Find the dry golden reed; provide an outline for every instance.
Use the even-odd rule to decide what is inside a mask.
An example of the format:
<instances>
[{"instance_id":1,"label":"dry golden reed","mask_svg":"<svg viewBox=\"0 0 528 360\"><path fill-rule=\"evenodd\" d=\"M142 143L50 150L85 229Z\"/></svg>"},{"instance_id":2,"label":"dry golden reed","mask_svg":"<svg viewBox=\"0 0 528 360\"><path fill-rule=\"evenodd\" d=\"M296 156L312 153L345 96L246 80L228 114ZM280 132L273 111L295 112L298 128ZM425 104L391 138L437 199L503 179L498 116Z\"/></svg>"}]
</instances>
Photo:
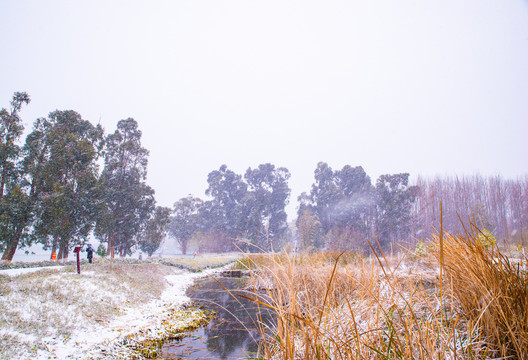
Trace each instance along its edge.
<instances>
[{"instance_id":1,"label":"dry golden reed","mask_svg":"<svg viewBox=\"0 0 528 360\"><path fill-rule=\"evenodd\" d=\"M528 275L526 258L513 259L504 255L497 246L482 241L483 233L476 227L471 224L471 231L461 235L444 234L443 252L444 256L443 267L446 277L445 282L450 286L453 297L457 299L464 314L468 321L468 330L480 329L480 336L498 351L500 356L521 359L528 359ZM434 241L432 245L432 254L439 260L440 249L438 241Z\"/></svg>"},{"instance_id":2,"label":"dry golden reed","mask_svg":"<svg viewBox=\"0 0 528 360\"><path fill-rule=\"evenodd\" d=\"M508 357L514 359L528 358L527 285L526 261L521 259L515 262L502 255L497 247L487 248L476 241L474 235L454 236L443 234L441 244L439 236L434 239L425 258L419 258L407 252L391 258L375 254L370 260L348 253L328 253L264 255L249 258L246 265L251 269L254 291L249 297L261 305L274 310L277 321L273 328L263 330L265 337L259 352L264 359L487 359Z\"/></svg>"}]
</instances>

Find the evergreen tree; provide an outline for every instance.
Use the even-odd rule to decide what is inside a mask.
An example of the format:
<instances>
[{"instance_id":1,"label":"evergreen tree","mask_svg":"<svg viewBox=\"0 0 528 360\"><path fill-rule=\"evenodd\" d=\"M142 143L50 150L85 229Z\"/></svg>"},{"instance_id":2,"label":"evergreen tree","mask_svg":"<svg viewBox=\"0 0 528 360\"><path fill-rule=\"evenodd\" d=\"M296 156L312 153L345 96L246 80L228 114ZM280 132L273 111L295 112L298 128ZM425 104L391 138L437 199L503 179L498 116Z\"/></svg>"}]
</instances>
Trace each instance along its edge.
<instances>
[{"instance_id":1,"label":"evergreen tree","mask_svg":"<svg viewBox=\"0 0 528 360\"><path fill-rule=\"evenodd\" d=\"M103 145L103 129L99 126L94 126L73 110L51 112L47 119L37 119L33 132L26 138L24 165L26 180L29 185L34 215L33 238L48 247L52 246L52 254L59 250L58 259L67 258L70 246L79 244L89 236L95 221L97 201L97 182L98 172L97 161Z\"/></svg>"},{"instance_id":2,"label":"evergreen tree","mask_svg":"<svg viewBox=\"0 0 528 360\"><path fill-rule=\"evenodd\" d=\"M170 217L171 208L156 206L149 220L148 220L139 240L139 246L141 250L151 256L161 245L166 235L167 228L171 220Z\"/></svg>"},{"instance_id":3,"label":"evergreen tree","mask_svg":"<svg viewBox=\"0 0 528 360\"><path fill-rule=\"evenodd\" d=\"M30 101L29 95L24 92L16 92L13 96L11 103L11 110L9 111L3 107L0 111L0 201L3 197L6 185L16 177L16 163L19 158L20 146L17 144L22 134L24 129L22 121L18 113L21 109L23 104L28 104Z\"/></svg>"},{"instance_id":4,"label":"evergreen tree","mask_svg":"<svg viewBox=\"0 0 528 360\"><path fill-rule=\"evenodd\" d=\"M122 257L131 254L133 246L137 244L138 237L155 209L154 190L145 183L148 160L148 151L141 146L141 132L136 121L131 118L117 122L117 130L106 137L105 164L99 183L101 194L101 201L96 229L96 235L99 239L108 244L108 254L114 259L116 249Z\"/></svg>"},{"instance_id":5,"label":"evergreen tree","mask_svg":"<svg viewBox=\"0 0 528 360\"><path fill-rule=\"evenodd\" d=\"M12 98L10 111L4 108L0 110L0 249L3 253L2 260L6 260L11 261L19 245L20 240L25 229L29 222L30 210L28 198L20 182L20 176L18 168L18 164L21 150L18 142L23 132L23 125L19 113L24 103L28 104L31 100L26 92L16 92Z\"/></svg>"},{"instance_id":6,"label":"evergreen tree","mask_svg":"<svg viewBox=\"0 0 528 360\"><path fill-rule=\"evenodd\" d=\"M376 182L377 208L377 212L376 233L381 246L384 247L395 241L406 240L410 233L411 217L411 208L416 198L418 191L417 186L409 186L408 182L409 178L409 173L401 173L403 174L381 175Z\"/></svg>"},{"instance_id":7,"label":"evergreen tree","mask_svg":"<svg viewBox=\"0 0 528 360\"><path fill-rule=\"evenodd\" d=\"M314 173L315 182L312 186L310 194L310 201L314 211L314 214L318 217L322 227L322 230L325 234L331 230L335 225L335 216L334 216L337 204L343 199L343 195L338 186L334 172L329 165L323 162L319 162Z\"/></svg>"},{"instance_id":8,"label":"evergreen tree","mask_svg":"<svg viewBox=\"0 0 528 360\"><path fill-rule=\"evenodd\" d=\"M335 172L336 182L341 194L341 198L338 203L334 205L335 224L342 229L346 228L350 231L360 236L364 237L368 236L372 228L375 206L375 192L369 177L361 166L353 167L347 165L341 170Z\"/></svg>"},{"instance_id":9,"label":"evergreen tree","mask_svg":"<svg viewBox=\"0 0 528 360\"><path fill-rule=\"evenodd\" d=\"M168 227L169 235L178 241L182 254L186 254L189 240L202 228L202 210L205 203L200 199L190 195L181 199L174 204L173 213L170 223Z\"/></svg>"},{"instance_id":10,"label":"evergreen tree","mask_svg":"<svg viewBox=\"0 0 528 360\"><path fill-rule=\"evenodd\" d=\"M285 209L289 199L290 191L287 181L290 177L289 171L285 168L275 168L274 165L268 163L259 165L255 170L250 168L245 172L245 177L249 191L244 205L247 212L246 218L249 219L246 229L246 235L254 240L254 244L264 250L270 250L274 247L279 248L282 244L287 232L287 215Z\"/></svg>"},{"instance_id":11,"label":"evergreen tree","mask_svg":"<svg viewBox=\"0 0 528 360\"><path fill-rule=\"evenodd\" d=\"M211 201L206 202L206 208L204 212L204 218L207 222L207 226L208 230L214 233L216 238L217 247L224 251L235 250L236 248L233 243L244 231L245 223L243 213L243 208L244 200L247 194L247 185L243 180L241 176L228 169L226 165L222 165L219 169L208 174L208 182L209 186L206 191L206 195L213 197Z\"/></svg>"},{"instance_id":12,"label":"evergreen tree","mask_svg":"<svg viewBox=\"0 0 528 360\"><path fill-rule=\"evenodd\" d=\"M32 208L30 199L20 186L16 185L11 187L0 201L0 250L3 254L1 260L11 261L12 260L19 245L25 245L21 242L25 230L30 222Z\"/></svg>"},{"instance_id":13,"label":"evergreen tree","mask_svg":"<svg viewBox=\"0 0 528 360\"><path fill-rule=\"evenodd\" d=\"M320 222L322 234L325 238L325 247L338 249L348 249L362 247L362 243L372 230L375 211L375 195L370 178L360 166L354 167L347 165L340 170L334 171L325 162L319 162L314 173L315 182L309 194L302 193L299 199L300 204L297 223L298 228L300 218L306 210L317 217Z\"/></svg>"}]
</instances>

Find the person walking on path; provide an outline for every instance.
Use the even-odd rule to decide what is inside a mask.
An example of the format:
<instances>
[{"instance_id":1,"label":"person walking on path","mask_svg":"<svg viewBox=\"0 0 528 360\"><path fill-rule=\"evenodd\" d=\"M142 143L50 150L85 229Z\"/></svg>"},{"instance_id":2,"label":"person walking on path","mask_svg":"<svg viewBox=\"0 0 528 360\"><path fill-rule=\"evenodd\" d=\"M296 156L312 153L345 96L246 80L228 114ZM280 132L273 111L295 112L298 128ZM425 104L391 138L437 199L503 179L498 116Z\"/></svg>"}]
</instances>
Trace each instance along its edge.
<instances>
[{"instance_id":1,"label":"person walking on path","mask_svg":"<svg viewBox=\"0 0 528 360\"><path fill-rule=\"evenodd\" d=\"M94 249L93 249L91 244L88 244L87 247L86 252L87 250L87 258L90 264L92 263Z\"/></svg>"}]
</instances>

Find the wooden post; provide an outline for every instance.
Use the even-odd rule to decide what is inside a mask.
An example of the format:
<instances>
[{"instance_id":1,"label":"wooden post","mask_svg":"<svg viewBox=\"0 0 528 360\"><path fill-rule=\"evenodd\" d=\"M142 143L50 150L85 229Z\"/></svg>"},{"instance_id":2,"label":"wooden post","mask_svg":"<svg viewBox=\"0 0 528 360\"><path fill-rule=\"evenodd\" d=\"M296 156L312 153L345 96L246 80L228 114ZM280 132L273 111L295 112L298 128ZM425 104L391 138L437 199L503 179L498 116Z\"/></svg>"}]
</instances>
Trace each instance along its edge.
<instances>
[{"instance_id":1,"label":"wooden post","mask_svg":"<svg viewBox=\"0 0 528 360\"><path fill-rule=\"evenodd\" d=\"M81 248L80 246L76 246L74 249L74 253L76 253L77 263L77 273L80 274L80 252Z\"/></svg>"}]
</instances>

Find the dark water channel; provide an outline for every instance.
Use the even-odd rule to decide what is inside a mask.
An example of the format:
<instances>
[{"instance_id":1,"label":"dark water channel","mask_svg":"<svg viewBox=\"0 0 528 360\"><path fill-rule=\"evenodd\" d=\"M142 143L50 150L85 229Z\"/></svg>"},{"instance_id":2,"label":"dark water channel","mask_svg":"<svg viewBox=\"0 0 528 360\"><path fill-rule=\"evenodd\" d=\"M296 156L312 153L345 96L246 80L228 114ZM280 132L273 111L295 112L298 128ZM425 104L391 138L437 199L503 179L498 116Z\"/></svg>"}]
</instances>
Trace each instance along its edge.
<instances>
[{"instance_id":1,"label":"dark water channel","mask_svg":"<svg viewBox=\"0 0 528 360\"><path fill-rule=\"evenodd\" d=\"M161 351L160 359L245 359L255 357L260 337L259 326L259 313L256 303L238 297L234 298L213 279L208 278L199 281L187 291L187 295L197 304L216 312L216 317L203 327L189 333L189 335L181 340L172 340L164 344ZM251 295L243 290L248 282L248 278L226 278L217 278L225 287L235 294ZM261 307L260 316L263 324L271 324L273 318L271 314Z\"/></svg>"}]
</instances>

